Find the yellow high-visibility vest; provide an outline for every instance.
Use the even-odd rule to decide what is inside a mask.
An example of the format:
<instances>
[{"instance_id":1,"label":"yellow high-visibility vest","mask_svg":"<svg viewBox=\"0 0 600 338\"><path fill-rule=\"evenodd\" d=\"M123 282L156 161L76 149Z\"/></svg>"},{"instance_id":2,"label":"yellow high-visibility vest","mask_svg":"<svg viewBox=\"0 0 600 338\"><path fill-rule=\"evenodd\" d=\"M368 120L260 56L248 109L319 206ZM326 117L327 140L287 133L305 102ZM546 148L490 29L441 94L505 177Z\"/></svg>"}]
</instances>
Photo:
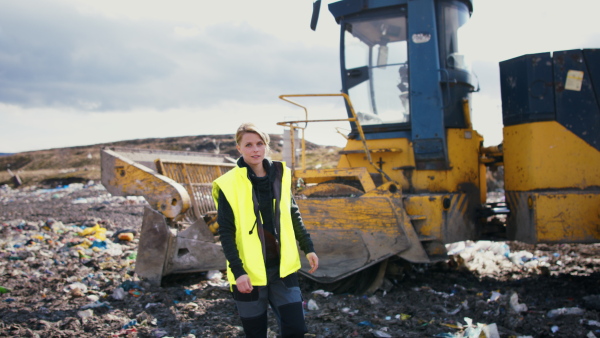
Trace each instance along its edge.
<instances>
[{"instance_id":1,"label":"yellow high-visibility vest","mask_svg":"<svg viewBox=\"0 0 600 338\"><path fill-rule=\"evenodd\" d=\"M258 286L267 285L267 277L262 245L257 227L257 218L255 214L252 196L252 184L248 176L248 169L244 167L235 167L214 181L212 193L215 204L218 208L218 202L219 190L223 192L233 211L236 229L235 236L235 242L241 259L252 284ZM299 270L301 265L291 218L291 172L282 162L283 169L280 201L273 201L275 207L279 203L280 223L279 241L280 245L280 277L285 277ZM231 285L235 284L235 277L231 271L227 261L227 272L228 280ZM272 165L280 165L275 161Z\"/></svg>"}]
</instances>

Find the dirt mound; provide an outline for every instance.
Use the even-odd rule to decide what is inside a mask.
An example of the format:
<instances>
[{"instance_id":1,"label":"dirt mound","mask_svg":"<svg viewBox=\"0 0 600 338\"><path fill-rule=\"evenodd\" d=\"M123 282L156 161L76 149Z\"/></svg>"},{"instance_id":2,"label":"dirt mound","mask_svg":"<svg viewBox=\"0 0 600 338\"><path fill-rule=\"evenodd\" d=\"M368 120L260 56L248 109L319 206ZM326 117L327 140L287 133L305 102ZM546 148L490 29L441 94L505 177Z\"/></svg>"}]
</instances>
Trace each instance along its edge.
<instances>
[{"instance_id":1,"label":"dirt mound","mask_svg":"<svg viewBox=\"0 0 600 338\"><path fill-rule=\"evenodd\" d=\"M101 185L90 183L50 189L30 188L15 190L3 185L0 192L0 336L36 337L242 337L241 326L222 271L188 275L168 276L161 287L153 287L137 279L134 272L138 238L128 241L120 240L113 235L121 231L139 232L145 201L140 198L112 197ZM308 280L302 280L307 322L312 337L480 337L479 332L487 332L488 337L497 332L499 337L590 337L600 335L600 249L600 245L531 245L516 243L482 241L457 243L450 246L451 258L443 263L412 265L400 260L390 263L384 284L373 295L330 294ZM276 337L277 325L270 315L270 337Z\"/></svg>"},{"instance_id":2,"label":"dirt mound","mask_svg":"<svg viewBox=\"0 0 600 338\"><path fill-rule=\"evenodd\" d=\"M7 185L15 188L19 186L42 186L46 188L55 188L59 186L74 183L85 183L90 180L99 181L101 174L100 164L101 154L101 149L105 147L117 147L177 151L229 154L233 159L239 156L233 134L229 135L206 135L130 140L86 146L82 146L33 151L0 156L0 185ZM306 162L308 169L316 166L323 168L329 168L335 165L339 158L338 147L330 146L322 146L306 141ZM283 135L271 134L271 142L272 158L276 160L282 160Z\"/></svg>"}]
</instances>

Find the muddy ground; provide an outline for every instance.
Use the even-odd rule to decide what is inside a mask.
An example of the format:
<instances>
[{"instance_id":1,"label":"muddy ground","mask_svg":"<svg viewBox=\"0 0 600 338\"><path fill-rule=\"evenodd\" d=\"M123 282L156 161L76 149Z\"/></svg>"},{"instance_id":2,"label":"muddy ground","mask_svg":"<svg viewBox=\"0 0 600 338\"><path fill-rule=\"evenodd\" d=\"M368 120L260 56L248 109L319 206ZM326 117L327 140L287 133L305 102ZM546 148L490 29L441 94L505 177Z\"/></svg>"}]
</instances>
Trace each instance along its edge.
<instances>
[{"instance_id":1,"label":"muddy ground","mask_svg":"<svg viewBox=\"0 0 600 338\"><path fill-rule=\"evenodd\" d=\"M166 278L161 287L154 287L136 278L134 271L138 236L131 241L121 240L114 236L124 229L135 234L140 229L144 205L143 199L112 197L99 184L74 184L65 188L51 189L12 189L5 186L0 188L0 337L231 337L244 336L224 276L218 271ZM450 260L434 264L410 265L398 260L389 265L389 273L381 288L372 295L330 294L306 279L301 280L306 306L306 318L311 337L477 337L481 331L484 337L600 337L600 245L527 245L522 243L490 242L459 242L450 247ZM271 336L276 337L277 324L270 315Z\"/></svg>"}]
</instances>

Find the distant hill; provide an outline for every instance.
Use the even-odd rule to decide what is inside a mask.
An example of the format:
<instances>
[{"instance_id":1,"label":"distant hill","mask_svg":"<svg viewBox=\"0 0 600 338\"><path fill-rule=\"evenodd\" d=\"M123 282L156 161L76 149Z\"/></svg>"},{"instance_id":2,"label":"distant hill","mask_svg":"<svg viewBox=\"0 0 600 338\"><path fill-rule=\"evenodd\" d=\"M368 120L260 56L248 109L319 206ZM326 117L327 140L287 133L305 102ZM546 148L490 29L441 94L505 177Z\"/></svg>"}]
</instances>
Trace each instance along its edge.
<instances>
[{"instance_id":1,"label":"distant hill","mask_svg":"<svg viewBox=\"0 0 600 338\"><path fill-rule=\"evenodd\" d=\"M0 157L3 156L7 156L15 154L13 153L0 153Z\"/></svg>"},{"instance_id":2,"label":"distant hill","mask_svg":"<svg viewBox=\"0 0 600 338\"><path fill-rule=\"evenodd\" d=\"M100 161L100 150L104 147L120 147L182 151L205 152L227 154L234 158L239 157L233 134L227 135L206 135L160 138L138 139L84 146L61 148L17 153L0 156L0 185L14 186L14 180L7 169L18 175L24 185L35 185L52 186L76 182L99 181L101 176ZM307 166L319 164L324 168L331 167L336 164L339 156L337 151L330 151L340 148L331 146L321 146L307 141ZM282 136L277 134L271 134L272 159L281 159L282 143Z\"/></svg>"}]
</instances>

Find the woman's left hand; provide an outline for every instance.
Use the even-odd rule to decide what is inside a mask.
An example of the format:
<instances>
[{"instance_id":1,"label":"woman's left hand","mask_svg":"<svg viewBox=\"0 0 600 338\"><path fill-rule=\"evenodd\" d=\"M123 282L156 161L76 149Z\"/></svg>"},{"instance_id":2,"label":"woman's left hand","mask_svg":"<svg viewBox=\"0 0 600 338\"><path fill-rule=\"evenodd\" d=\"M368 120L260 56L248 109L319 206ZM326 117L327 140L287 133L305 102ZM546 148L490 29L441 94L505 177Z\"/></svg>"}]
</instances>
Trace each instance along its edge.
<instances>
[{"instance_id":1,"label":"woman's left hand","mask_svg":"<svg viewBox=\"0 0 600 338\"><path fill-rule=\"evenodd\" d=\"M308 272L312 274L313 273L318 269L319 263L318 264L319 260L318 257L315 252L311 252L306 255L306 256L311 268Z\"/></svg>"}]
</instances>

